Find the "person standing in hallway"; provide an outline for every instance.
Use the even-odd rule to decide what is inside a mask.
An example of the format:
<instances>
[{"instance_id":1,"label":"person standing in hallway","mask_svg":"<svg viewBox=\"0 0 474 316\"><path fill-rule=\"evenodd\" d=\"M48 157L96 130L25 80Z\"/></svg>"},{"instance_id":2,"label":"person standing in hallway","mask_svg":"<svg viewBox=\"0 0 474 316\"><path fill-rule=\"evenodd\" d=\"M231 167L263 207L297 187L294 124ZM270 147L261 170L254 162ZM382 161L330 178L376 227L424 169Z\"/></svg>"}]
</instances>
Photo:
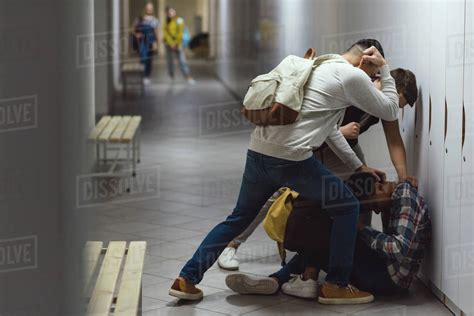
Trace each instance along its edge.
<instances>
[{"instance_id":1,"label":"person standing in hallway","mask_svg":"<svg viewBox=\"0 0 474 316\"><path fill-rule=\"evenodd\" d=\"M354 291L349 282L353 259L359 206L358 201L342 181L313 156L313 148L318 148L326 141L338 153L339 157L355 171L371 173L380 181L384 178L384 174L363 164L357 157L339 130L339 124L342 120L346 107L354 105L380 118L391 121L396 120L399 106L395 80L391 77L389 66L376 47L364 47L360 45L354 45L343 55L332 55L333 61L322 65L312 72L305 88L305 94L299 120L290 125L280 126L256 127L252 134L239 195L234 211L225 221L219 224L209 233L191 258L185 265L171 287L169 294L180 299L199 300L204 294L196 286L203 278L206 271L213 265L228 243L244 231L255 218L264 204L274 192L283 186L288 186L299 192L301 197L317 202L324 202L333 218L331 234L330 259L327 277L323 288L335 288L330 297L326 297L328 304L368 303L374 299L372 294L364 291ZM362 64L369 66L381 72L381 92L374 86L366 72L358 68ZM330 195L334 186L342 189L336 197Z\"/></svg>"},{"instance_id":2,"label":"person standing in hallway","mask_svg":"<svg viewBox=\"0 0 474 316\"><path fill-rule=\"evenodd\" d=\"M183 36L185 29L184 19L177 16L177 13L175 9L171 7L166 7L166 14L167 20L164 29L164 41L166 52L166 56L168 71L170 78L174 81L174 58L178 59L180 69L187 82L191 84L195 84L195 80L191 76L189 67L186 60L183 44Z\"/></svg>"},{"instance_id":3,"label":"person standing in hallway","mask_svg":"<svg viewBox=\"0 0 474 316\"><path fill-rule=\"evenodd\" d=\"M152 68L154 55L158 52L159 32L160 22L154 13L154 5L149 1L144 8L143 15L136 19L133 26L134 34L138 51L140 55L140 62L145 65L144 74L144 83L149 85Z\"/></svg>"}]
</instances>

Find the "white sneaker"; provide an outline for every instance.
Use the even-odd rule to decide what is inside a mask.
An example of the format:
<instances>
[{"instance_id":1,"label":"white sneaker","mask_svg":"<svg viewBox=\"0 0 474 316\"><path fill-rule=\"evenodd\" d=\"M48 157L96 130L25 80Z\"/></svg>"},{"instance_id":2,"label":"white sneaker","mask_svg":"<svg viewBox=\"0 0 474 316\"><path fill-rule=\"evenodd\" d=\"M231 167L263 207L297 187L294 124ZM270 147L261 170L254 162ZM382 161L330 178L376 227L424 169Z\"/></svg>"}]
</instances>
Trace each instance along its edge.
<instances>
[{"instance_id":1,"label":"white sneaker","mask_svg":"<svg viewBox=\"0 0 474 316\"><path fill-rule=\"evenodd\" d=\"M143 82L145 85L149 85L151 82L149 78L145 77L143 80Z\"/></svg>"},{"instance_id":2,"label":"white sneaker","mask_svg":"<svg viewBox=\"0 0 474 316\"><path fill-rule=\"evenodd\" d=\"M263 277L253 276L241 273L235 273L227 276L225 281L227 286L232 290L240 294L253 294L270 295L274 294L278 291L279 287L278 282L274 279L270 277Z\"/></svg>"},{"instance_id":3,"label":"white sneaker","mask_svg":"<svg viewBox=\"0 0 474 316\"><path fill-rule=\"evenodd\" d=\"M193 85L197 84L196 83L196 81L192 78L188 78L190 79L187 79L188 84Z\"/></svg>"},{"instance_id":4,"label":"white sneaker","mask_svg":"<svg viewBox=\"0 0 474 316\"><path fill-rule=\"evenodd\" d=\"M238 270L239 266L239 263L236 256L236 249L232 247L228 247L224 249L224 250L221 254L218 259L218 264L220 268L231 271Z\"/></svg>"},{"instance_id":5,"label":"white sneaker","mask_svg":"<svg viewBox=\"0 0 474 316\"><path fill-rule=\"evenodd\" d=\"M305 281L301 279L301 275L293 278L289 282L282 284L282 292L288 295L304 298L312 299L316 299L318 297L317 292L317 282L311 279Z\"/></svg>"}]
</instances>

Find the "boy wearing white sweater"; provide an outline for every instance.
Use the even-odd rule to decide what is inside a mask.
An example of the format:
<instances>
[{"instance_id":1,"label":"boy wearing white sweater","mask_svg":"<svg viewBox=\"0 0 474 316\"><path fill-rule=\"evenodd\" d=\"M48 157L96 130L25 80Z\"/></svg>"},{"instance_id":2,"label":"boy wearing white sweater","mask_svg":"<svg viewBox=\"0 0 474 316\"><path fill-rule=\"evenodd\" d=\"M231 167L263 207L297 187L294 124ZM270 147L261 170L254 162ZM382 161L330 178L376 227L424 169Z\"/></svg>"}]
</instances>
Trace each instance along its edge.
<instances>
[{"instance_id":1,"label":"boy wearing white sweater","mask_svg":"<svg viewBox=\"0 0 474 316\"><path fill-rule=\"evenodd\" d=\"M217 225L206 237L193 256L182 269L180 274L171 287L169 294L181 299L196 300L201 299L204 293L195 286L201 281L205 272L211 267L229 242L241 233L254 219L270 196L282 186L290 187L299 193L303 198L322 203L330 209L333 222L331 233L330 258L326 282L323 286L331 295L324 300L330 304L344 304L367 303L373 301L373 295L367 292L354 290L349 281L352 265L359 208L358 201L338 177L333 174L319 161L313 155L313 150L326 142L331 148L352 170L373 173L380 181L385 176L382 172L365 166L357 157L339 130L339 125L348 106L353 105L370 114L388 121L393 121L397 119L399 96L387 63L376 47L365 47L359 43L354 45L342 56L337 55L338 62L323 64L314 70L305 86L305 95L298 121L291 125L277 126L257 127L252 134L238 201L233 213L223 222ZM369 77L380 72L381 91L375 87ZM334 195L334 188L338 188L338 192Z\"/></svg>"}]
</instances>

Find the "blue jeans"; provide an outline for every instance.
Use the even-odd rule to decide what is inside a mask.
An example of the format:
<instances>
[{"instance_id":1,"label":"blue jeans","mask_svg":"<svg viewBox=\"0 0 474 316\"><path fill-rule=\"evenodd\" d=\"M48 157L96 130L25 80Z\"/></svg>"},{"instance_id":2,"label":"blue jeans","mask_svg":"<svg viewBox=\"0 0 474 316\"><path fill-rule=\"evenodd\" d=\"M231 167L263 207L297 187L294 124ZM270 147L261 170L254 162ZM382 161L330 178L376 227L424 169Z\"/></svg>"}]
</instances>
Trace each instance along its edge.
<instances>
[{"instance_id":1,"label":"blue jeans","mask_svg":"<svg viewBox=\"0 0 474 316\"><path fill-rule=\"evenodd\" d=\"M147 57L142 59L142 63L144 64L144 76L147 78L149 78L151 74L152 70L154 54L154 52L150 49L147 53Z\"/></svg>"},{"instance_id":2,"label":"blue jeans","mask_svg":"<svg viewBox=\"0 0 474 316\"><path fill-rule=\"evenodd\" d=\"M184 50L180 48L173 50L170 46L166 45L166 57L169 76L174 79L174 58L175 56L178 60L180 69L183 75L183 76L188 77L190 76L190 71L185 58Z\"/></svg>"},{"instance_id":3,"label":"blue jeans","mask_svg":"<svg viewBox=\"0 0 474 316\"><path fill-rule=\"evenodd\" d=\"M397 293L405 291L394 283L388 273L386 260L380 257L376 252L371 249L362 241L358 239L356 243L352 272L350 278L351 284L362 290L377 294L382 294L384 295ZM314 267L328 272L328 252L323 252L309 256L298 254L294 256L290 262L275 273L269 276L278 279L280 286L290 280L292 274L302 274L307 266Z\"/></svg>"},{"instance_id":4,"label":"blue jeans","mask_svg":"<svg viewBox=\"0 0 474 316\"><path fill-rule=\"evenodd\" d=\"M339 178L334 175L321 163L314 157L301 161L290 161L276 158L257 153L249 149L237 204L232 214L223 222L217 225L205 238L197 250L181 271L180 276L194 284L200 283L204 274L215 262L228 243L244 231L254 219L270 196L281 187L291 187L306 199L322 203L333 220L333 224L331 232L331 250L328 275L326 281L343 285L348 284L351 271L356 233L356 226L359 213L359 204L357 200Z\"/></svg>"}]
</instances>

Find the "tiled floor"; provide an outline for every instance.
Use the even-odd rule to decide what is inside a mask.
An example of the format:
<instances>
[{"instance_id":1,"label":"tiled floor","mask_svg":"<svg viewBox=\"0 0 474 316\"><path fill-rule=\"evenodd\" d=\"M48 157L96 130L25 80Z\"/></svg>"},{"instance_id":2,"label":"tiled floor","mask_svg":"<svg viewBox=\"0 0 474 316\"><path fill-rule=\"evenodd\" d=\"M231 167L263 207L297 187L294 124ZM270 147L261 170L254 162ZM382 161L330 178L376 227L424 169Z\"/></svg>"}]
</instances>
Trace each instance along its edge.
<instances>
[{"instance_id":1,"label":"tiled floor","mask_svg":"<svg viewBox=\"0 0 474 316\"><path fill-rule=\"evenodd\" d=\"M400 297L378 298L373 304L353 306L323 306L313 301L299 299L280 294L272 296L240 296L226 288L224 280L228 273L214 266L206 275L200 286L206 295L202 301L192 303L179 301L168 295L168 289L181 268L208 231L228 215L237 197L247 144L249 139L248 132L226 135L220 130L209 137L199 137L202 126L202 111L209 105L233 100L231 96L219 82L215 80L208 66L201 64L193 67L198 83L193 87L177 79L175 83L168 83L161 64L158 68L159 73L147 89L147 96L143 99L133 97L117 102L114 113L139 114L143 116L142 160L141 168L160 166L160 196L156 198L113 204L106 204L88 209L92 219L88 240L146 240L148 244L143 280L143 299L144 315L329 315L452 315L437 299L419 283L415 284L409 295ZM275 245L260 228L239 251L241 271L259 275L267 275L280 267Z\"/></svg>"}]
</instances>

